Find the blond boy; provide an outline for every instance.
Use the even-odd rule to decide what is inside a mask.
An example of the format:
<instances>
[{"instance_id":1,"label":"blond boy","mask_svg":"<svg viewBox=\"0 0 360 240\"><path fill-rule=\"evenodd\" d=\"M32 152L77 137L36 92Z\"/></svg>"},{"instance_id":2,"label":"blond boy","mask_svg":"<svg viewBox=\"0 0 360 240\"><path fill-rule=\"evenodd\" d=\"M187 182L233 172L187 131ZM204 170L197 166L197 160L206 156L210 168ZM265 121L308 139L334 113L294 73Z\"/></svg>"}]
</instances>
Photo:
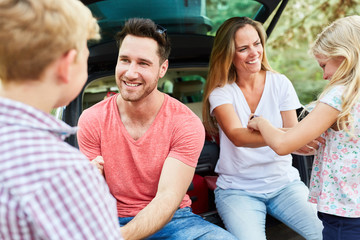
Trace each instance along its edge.
<instances>
[{"instance_id":1,"label":"blond boy","mask_svg":"<svg viewBox=\"0 0 360 240\"><path fill-rule=\"evenodd\" d=\"M51 109L66 105L78 95L87 79L87 60L89 53L86 40L99 38L99 27L89 11L79 0L0 0L0 154L0 239L121 239L119 227L117 220L115 202L103 178L98 172L78 150L63 142L66 136L75 133L75 129L49 115Z\"/></svg>"}]
</instances>

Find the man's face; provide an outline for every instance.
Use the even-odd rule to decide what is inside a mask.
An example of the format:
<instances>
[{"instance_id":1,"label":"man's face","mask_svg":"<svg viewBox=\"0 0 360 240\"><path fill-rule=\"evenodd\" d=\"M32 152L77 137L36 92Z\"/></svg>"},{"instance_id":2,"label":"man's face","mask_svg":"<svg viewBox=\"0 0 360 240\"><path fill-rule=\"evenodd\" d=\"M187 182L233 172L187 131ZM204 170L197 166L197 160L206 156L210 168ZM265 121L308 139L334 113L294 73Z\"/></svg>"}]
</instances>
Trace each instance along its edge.
<instances>
[{"instance_id":1,"label":"man's face","mask_svg":"<svg viewBox=\"0 0 360 240\"><path fill-rule=\"evenodd\" d=\"M150 38L138 37L131 35L127 35L120 46L118 59L116 69L115 68L116 82L123 100L134 102L142 100L152 93L157 87L158 79L164 76L166 72L168 64L167 60L160 65L160 58L158 54L158 46L156 41Z\"/></svg>"}]
</instances>

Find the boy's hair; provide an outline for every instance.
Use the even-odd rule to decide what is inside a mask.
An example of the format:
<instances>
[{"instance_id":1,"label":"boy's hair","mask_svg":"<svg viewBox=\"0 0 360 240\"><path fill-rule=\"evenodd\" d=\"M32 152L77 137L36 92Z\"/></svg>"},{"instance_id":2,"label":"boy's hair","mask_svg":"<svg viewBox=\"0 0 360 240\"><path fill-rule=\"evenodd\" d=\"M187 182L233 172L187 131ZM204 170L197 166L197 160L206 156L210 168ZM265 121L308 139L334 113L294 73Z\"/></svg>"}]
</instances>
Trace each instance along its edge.
<instances>
[{"instance_id":1,"label":"boy's hair","mask_svg":"<svg viewBox=\"0 0 360 240\"><path fill-rule=\"evenodd\" d=\"M353 120L350 113L354 104L360 99L360 20L360 16L353 16L345 17L335 21L320 33L312 47L312 52L315 56L319 55L328 59L343 57L344 59L342 63L332 77L319 98L320 99L336 85L343 85L345 88L342 97L342 110L337 120L338 129L342 129L348 132L354 127Z\"/></svg>"},{"instance_id":2,"label":"boy's hair","mask_svg":"<svg viewBox=\"0 0 360 240\"><path fill-rule=\"evenodd\" d=\"M82 50L84 42L90 39L99 39L100 37L98 24L88 8L82 4L79 0L0 0L0 78L2 82L13 81L20 81L23 79L38 79L46 68L56 59L71 49L76 49L78 52Z\"/></svg>"},{"instance_id":3,"label":"boy's hair","mask_svg":"<svg viewBox=\"0 0 360 240\"><path fill-rule=\"evenodd\" d=\"M151 19L135 18L130 18L125 24L122 30L117 34L116 39L120 48L122 42L127 35L131 35L139 37L144 37L153 39L157 42L158 46L158 54L160 58L160 64L169 58L171 48L169 39L166 32L166 29L154 23Z\"/></svg>"}]
</instances>

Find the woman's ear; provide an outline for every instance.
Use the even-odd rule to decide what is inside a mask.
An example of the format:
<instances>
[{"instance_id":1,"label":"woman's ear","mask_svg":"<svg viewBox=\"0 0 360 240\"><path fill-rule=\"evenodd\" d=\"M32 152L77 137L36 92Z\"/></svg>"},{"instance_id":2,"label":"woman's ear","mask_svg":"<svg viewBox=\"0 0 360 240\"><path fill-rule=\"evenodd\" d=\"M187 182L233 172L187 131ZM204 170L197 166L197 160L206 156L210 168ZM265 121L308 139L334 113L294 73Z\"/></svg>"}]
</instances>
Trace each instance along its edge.
<instances>
[{"instance_id":1,"label":"woman's ear","mask_svg":"<svg viewBox=\"0 0 360 240\"><path fill-rule=\"evenodd\" d=\"M59 80L65 83L67 83L70 81L71 77L71 65L76 61L77 51L78 50L72 49L62 55L58 60L57 77L58 75Z\"/></svg>"}]
</instances>

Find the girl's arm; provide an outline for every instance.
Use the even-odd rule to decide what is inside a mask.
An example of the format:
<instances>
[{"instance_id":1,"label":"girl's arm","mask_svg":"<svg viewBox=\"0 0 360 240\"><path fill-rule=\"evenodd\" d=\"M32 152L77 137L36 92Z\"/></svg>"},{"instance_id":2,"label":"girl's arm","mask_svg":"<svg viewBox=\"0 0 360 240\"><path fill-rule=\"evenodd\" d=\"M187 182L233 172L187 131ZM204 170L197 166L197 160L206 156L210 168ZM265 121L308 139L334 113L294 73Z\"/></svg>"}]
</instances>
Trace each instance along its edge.
<instances>
[{"instance_id":1,"label":"girl's arm","mask_svg":"<svg viewBox=\"0 0 360 240\"><path fill-rule=\"evenodd\" d=\"M288 111L281 111L280 113L282 118L283 124L283 128L291 128L295 126L298 122L296 111L297 110L290 110Z\"/></svg>"},{"instance_id":2,"label":"girl's arm","mask_svg":"<svg viewBox=\"0 0 360 240\"><path fill-rule=\"evenodd\" d=\"M314 155L319 146L319 143L325 143L324 139L321 137L319 137L309 142L305 145L293 152L292 153L300 155ZM298 120L297 115L295 110L290 110L292 111L285 111L281 112L281 114L283 122L283 128L280 130L287 131L293 127L298 123Z\"/></svg>"},{"instance_id":3,"label":"girl's arm","mask_svg":"<svg viewBox=\"0 0 360 240\"><path fill-rule=\"evenodd\" d=\"M323 103L319 103L311 113L305 117L302 121L292 128L285 132L278 129L271 125L269 121L261 117L256 117L249 121L248 125L248 129L259 130L264 139L266 144L272 148L277 154L281 155L285 155L291 153L310 142L318 137L325 131L335 123L340 112L336 109L328 105Z\"/></svg>"}]
</instances>

